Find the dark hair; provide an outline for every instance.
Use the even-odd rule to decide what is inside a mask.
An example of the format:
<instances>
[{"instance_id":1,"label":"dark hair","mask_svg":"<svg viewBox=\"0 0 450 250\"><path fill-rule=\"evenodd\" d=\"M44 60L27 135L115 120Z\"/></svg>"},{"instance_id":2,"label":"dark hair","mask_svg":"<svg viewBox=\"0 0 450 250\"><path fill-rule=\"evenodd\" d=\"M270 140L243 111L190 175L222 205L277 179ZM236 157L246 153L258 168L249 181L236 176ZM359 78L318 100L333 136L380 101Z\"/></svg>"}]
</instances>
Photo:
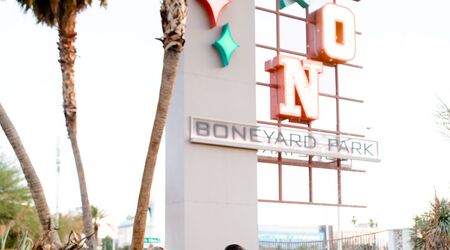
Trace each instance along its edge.
<instances>
[{"instance_id":1,"label":"dark hair","mask_svg":"<svg viewBox=\"0 0 450 250\"><path fill-rule=\"evenodd\" d=\"M233 244L228 246L224 249L227 250L245 250L244 248L239 245L235 244Z\"/></svg>"}]
</instances>

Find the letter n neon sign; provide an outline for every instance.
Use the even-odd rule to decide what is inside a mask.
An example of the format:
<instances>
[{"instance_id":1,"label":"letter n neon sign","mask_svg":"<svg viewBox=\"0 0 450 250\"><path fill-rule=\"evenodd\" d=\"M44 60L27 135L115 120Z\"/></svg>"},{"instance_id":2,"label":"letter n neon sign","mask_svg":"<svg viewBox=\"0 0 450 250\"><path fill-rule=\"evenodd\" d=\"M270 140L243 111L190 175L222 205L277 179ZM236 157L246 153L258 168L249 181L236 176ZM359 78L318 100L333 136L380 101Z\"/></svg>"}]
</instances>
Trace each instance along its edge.
<instances>
[{"instance_id":1,"label":"letter n neon sign","mask_svg":"<svg viewBox=\"0 0 450 250\"><path fill-rule=\"evenodd\" d=\"M280 55L265 63L265 71L270 72L271 92L271 119L288 119L294 122L301 122L308 123L319 118L318 97L318 75L322 72L323 66L322 62Z\"/></svg>"}]
</instances>

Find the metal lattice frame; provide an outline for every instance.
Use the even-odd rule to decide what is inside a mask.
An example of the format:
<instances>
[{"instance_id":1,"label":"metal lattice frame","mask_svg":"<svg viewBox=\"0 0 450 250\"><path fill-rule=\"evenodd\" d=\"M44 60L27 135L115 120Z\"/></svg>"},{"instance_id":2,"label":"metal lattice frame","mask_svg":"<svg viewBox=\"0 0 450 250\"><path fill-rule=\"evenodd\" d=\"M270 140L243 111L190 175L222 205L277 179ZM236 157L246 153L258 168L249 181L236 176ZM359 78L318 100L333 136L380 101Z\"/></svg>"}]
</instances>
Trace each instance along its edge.
<instances>
[{"instance_id":1,"label":"metal lattice frame","mask_svg":"<svg viewBox=\"0 0 450 250\"><path fill-rule=\"evenodd\" d=\"M331 163L318 162L313 160L313 156L308 156L308 160L301 160L285 159L280 151L277 157L258 156L258 162L265 163L277 164L278 168L278 199L259 199L258 202L266 202L279 203L313 205L330 206L349 207L364 208L367 206L359 205L342 204L342 171L365 172L364 170L358 170L343 166L341 159L336 159L336 161ZM349 133L341 131L340 116L340 101L343 100L358 103L363 103L363 100L356 99L340 96L339 91L339 67L341 66L362 69L362 66L348 63L333 65L335 73L335 94L319 93L319 96L336 99L336 122L335 130L329 130L312 128L310 124L306 125L298 124L290 124L282 123L281 120L276 121L258 121L258 124L272 125L279 127L286 127L310 131L320 132L338 135L344 135L363 138L365 135ZM283 199L283 165L295 166L308 168L309 182L309 197L308 201L291 201ZM314 201L313 190L313 168L328 169L337 173L337 203L319 203ZM280 17L283 17L296 20L301 21L308 25L313 24L308 21L308 7L306 10L306 18L296 16L281 12L279 7L280 0L276 0L276 9L274 10L256 6L256 11L260 11L276 15L276 47L269 46L257 43L255 47L275 51L278 57L282 53L308 58L307 54L302 52L289 50L281 48L280 23ZM269 83L257 82L258 86L273 88ZM308 32L305 32L306 46L309 46ZM355 34L361 35L360 31ZM336 0L332 1L336 4Z\"/></svg>"}]
</instances>

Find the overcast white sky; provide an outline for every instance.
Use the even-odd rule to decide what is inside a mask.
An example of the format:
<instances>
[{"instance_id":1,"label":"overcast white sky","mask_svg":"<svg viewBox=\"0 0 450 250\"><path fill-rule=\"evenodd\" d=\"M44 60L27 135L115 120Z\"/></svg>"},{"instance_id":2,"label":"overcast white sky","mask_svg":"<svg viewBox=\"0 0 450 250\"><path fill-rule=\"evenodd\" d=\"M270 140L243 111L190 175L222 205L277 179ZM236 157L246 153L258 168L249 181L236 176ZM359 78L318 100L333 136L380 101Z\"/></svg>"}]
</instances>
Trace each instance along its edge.
<instances>
[{"instance_id":1,"label":"overcast white sky","mask_svg":"<svg viewBox=\"0 0 450 250\"><path fill-rule=\"evenodd\" d=\"M363 181L347 190L363 196L369 208L362 210L341 210L346 224L352 214L357 214L362 221L373 218L384 228L411 226L413 216L427 209L434 192L449 197L450 178L448 153L450 143L437 132L433 117L438 97L450 103L450 78L447 59L450 58L449 2L444 0L420 1L363 0L354 6L358 30L363 32L363 41L356 46L363 68L361 93L366 105L366 124L372 127L367 138L379 140L382 163L363 165L367 172ZM76 44L78 55L76 63L76 84L79 113L79 140L86 173L91 203L108 211L112 219L118 223L134 211L158 93L162 54L161 43L153 38L160 36L159 1L149 0L111 1L106 11L96 5L79 15L77 26L78 36ZM56 138L60 136L61 146L60 207L63 212L80 206L78 183L69 145L66 135L62 107L60 71L58 62L57 31L35 23L35 19L29 14L25 15L14 0L0 1L0 99L19 132L44 186L50 206L54 209L56 201ZM302 221L268 214L267 210L293 214L304 214L319 210L313 207L298 206L280 207L270 210L263 204L261 222L267 224L296 224ZM0 133L0 150L11 159L14 155L3 133ZM334 222L337 208L326 208L325 222ZM161 178L157 178L154 198L161 200ZM164 157L159 157L159 166L163 165ZM349 0L341 0L342 3L353 3ZM162 176L160 167L156 175Z\"/></svg>"},{"instance_id":2,"label":"overcast white sky","mask_svg":"<svg viewBox=\"0 0 450 250\"><path fill-rule=\"evenodd\" d=\"M121 222L129 214L134 214L143 166L159 90L162 55L161 43L153 38L160 37L159 1L111 1L107 9L99 8L97 3L79 15L77 25L78 37L76 43L78 55L76 63L76 85L79 113L79 136L81 152L84 162L91 204L98 206L107 210L117 222ZM56 172L55 161L57 136L61 137L61 171L60 208L64 211L80 206L78 183L69 142L67 138L62 110L61 83L57 45L57 31L42 25L37 25L33 16L29 14L25 15L14 0L0 1L0 69L0 100L9 114L21 136L44 186L50 206L54 209L56 198ZM10 157L14 155L3 133L0 134L0 149ZM162 163L165 157L160 157Z\"/></svg>"}]
</instances>

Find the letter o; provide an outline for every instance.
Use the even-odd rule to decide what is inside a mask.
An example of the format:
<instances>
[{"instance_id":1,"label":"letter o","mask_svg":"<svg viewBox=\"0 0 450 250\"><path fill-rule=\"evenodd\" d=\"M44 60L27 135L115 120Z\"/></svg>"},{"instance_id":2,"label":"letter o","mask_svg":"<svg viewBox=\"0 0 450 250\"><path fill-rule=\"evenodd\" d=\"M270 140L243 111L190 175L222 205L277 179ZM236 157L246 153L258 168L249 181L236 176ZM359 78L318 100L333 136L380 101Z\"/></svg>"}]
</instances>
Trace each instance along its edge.
<instances>
[{"instance_id":1,"label":"letter o","mask_svg":"<svg viewBox=\"0 0 450 250\"><path fill-rule=\"evenodd\" d=\"M353 59L355 55L356 51L355 17L351 10L345 7L333 4L327 4L312 14L315 21L315 25L314 29L310 30L310 46L312 47L309 51L310 56L313 58L319 58L326 63L342 63Z\"/></svg>"},{"instance_id":2,"label":"letter o","mask_svg":"<svg viewBox=\"0 0 450 250\"><path fill-rule=\"evenodd\" d=\"M228 138L228 126L221 124L214 124L213 127L213 133L214 137L219 138L225 139ZM222 131L222 133L218 132L221 131Z\"/></svg>"}]
</instances>

